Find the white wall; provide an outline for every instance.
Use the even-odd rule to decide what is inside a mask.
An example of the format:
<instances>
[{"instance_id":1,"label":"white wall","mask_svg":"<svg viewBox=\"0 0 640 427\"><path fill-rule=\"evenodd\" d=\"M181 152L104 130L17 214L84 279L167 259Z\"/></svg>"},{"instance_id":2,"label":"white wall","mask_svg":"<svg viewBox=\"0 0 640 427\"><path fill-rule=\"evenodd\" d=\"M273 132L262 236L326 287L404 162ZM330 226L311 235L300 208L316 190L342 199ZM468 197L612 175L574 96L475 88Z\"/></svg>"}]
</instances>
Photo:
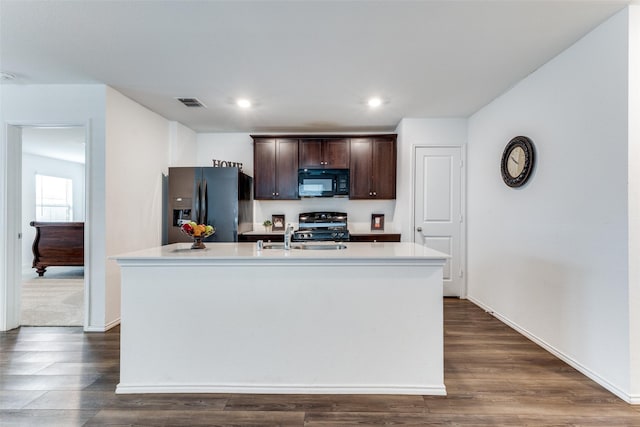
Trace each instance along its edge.
<instances>
[{"instance_id":1,"label":"white wall","mask_svg":"<svg viewBox=\"0 0 640 427\"><path fill-rule=\"evenodd\" d=\"M253 141L249 133L201 133L197 135L197 157L196 162L191 166L213 166L212 159L223 160L235 162L239 162L243 164L243 172L250 176L253 176Z\"/></svg>"},{"instance_id":2,"label":"white wall","mask_svg":"<svg viewBox=\"0 0 640 427\"><path fill-rule=\"evenodd\" d=\"M170 130L170 150L169 157L171 166L191 166L195 165L198 159L197 146L197 133L178 122L173 121L169 122Z\"/></svg>"},{"instance_id":3,"label":"white wall","mask_svg":"<svg viewBox=\"0 0 640 427\"><path fill-rule=\"evenodd\" d=\"M640 119L640 67L640 6L634 5L629 7L629 110L628 114L629 124L629 259L629 298L630 328L629 335L631 337L630 350L631 379L630 392L632 402L640 404L640 263L636 260L640 260L640 196Z\"/></svg>"},{"instance_id":4,"label":"white wall","mask_svg":"<svg viewBox=\"0 0 640 427\"><path fill-rule=\"evenodd\" d=\"M20 224L16 225L16 230L7 229L9 212L14 210L5 190L13 184L6 179L7 162L14 157L9 145L19 143L19 136L13 135L20 126L43 125L82 125L87 129L87 184L89 197L85 222L85 238L89 257L85 261L88 290L85 294L88 313L85 319L85 331L103 331L117 324L120 316L119 271L112 261L107 262L108 255L160 244L162 209L162 173L166 174L170 155L174 154L179 162L187 162L195 147L195 133L182 125L172 123L103 85L0 85L0 122L2 126L2 137L0 151L0 190L0 218L2 222L0 229L0 271L7 271L8 262L14 263L7 254L7 248L13 247L13 236L19 232ZM0 314L0 329L9 329L19 325L19 302L10 291L16 286L8 281L6 274L0 274L0 308L9 299L11 309Z\"/></svg>"},{"instance_id":5,"label":"white wall","mask_svg":"<svg viewBox=\"0 0 640 427\"><path fill-rule=\"evenodd\" d=\"M89 204L93 209L87 214L85 231L90 241L89 258L84 261L91 268L87 279L90 290L86 295L89 313L85 320L85 329L90 330L101 330L104 326L104 274L105 256L103 243L105 237L104 194L98 190L104 187L104 131L105 85L17 85L2 84L0 88L0 121L2 128L0 147L0 209L2 216L0 231L0 271L6 272L8 268L8 258L6 250L11 241L11 236L20 230L8 230L7 214L14 202L7 200L7 189L16 183L7 181L6 177L8 156L11 150L8 144L16 144L15 140L8 140L8 131L11 126L34 125L79 125L87 127L87 142L90 155L87 165L90 185L89 193L90 197ZM16 327L19 322L19 308L14 301L5 313L0 313L0 329ZM1 274L0 279L0 307L4 307L10 287L15 287L15 283L7 283L7 275Z\"/></svg>"},{"instance_id":6,"label":"white wall","mask_svg":"<svg viewBox=\"0 0 640 427\"><path fill-rule=\"evenodd\" d=\"M558 354L620 396L627 396L630 390L628 260L627 149L627 75L627 10L616 15L470 118L468 154L468 283L469 297ZM516 135L527 135L536 146L537 166L530 182L521 189L508 188L500 179L500 157L507 142Z\"/></svg>"},{"instance_id":7,"label":"white wall","mask_svg":"<svg viewBox=\"0 0 640 427\"><path fill-rule=\"evenodd\" d=\"M414 167L414 150L416 146L464 146L467 141L467 119L458 118L426 119L406 118L401 120L397 128L398 138L398 156L397 195L395 213L396 223L402 235L402 240L410 242L414 241L413 220Z\"/></svg>"},{"instance_id":8,"label":"white wall","mask_svg":"<svg viewBox=\"0 0 640 427\"><path fill-rule=\"evenodd\" d=\"M54 176L73 180L73 221L84 222L85 202L85 168L84 164L30 154L23 152L22 161L22 229L23 235L22 240L23 254L22 259L23 271L31 272L37 276L37 272L32 267L33 255L32 246L36 233L34 227L30 226L30 222L35 220L35 174Z\"/></svg>"},{"instance_id":9,"label":"white wall","mask_svg":"<svg viewBox=\"0 0 640 427\"><path fill-rule=\"evenodd\" d=\"M162 175L167 174L170 154L171 128L169 121L128 98L111 88L107 87L106 95L106 166L105 187L106 209L106 252L107 256L161 245L162 216L163 212L162 197ZM107 325L117 324L120 317L120 270L115 261L108 259L105 295L105 321Z\"/></svg>"}]
</instances>

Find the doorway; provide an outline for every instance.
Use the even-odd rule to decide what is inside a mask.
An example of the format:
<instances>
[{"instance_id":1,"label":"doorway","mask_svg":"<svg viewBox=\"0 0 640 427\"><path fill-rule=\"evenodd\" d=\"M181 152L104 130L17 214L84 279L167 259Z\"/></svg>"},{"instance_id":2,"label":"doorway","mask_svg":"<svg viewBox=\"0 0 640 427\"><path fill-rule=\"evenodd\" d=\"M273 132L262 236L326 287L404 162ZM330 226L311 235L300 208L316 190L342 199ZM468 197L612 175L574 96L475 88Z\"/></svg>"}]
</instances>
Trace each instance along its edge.
<instances>
[{"instance_id":1,"label":"doorway","mask_svg":"<svg viewBox=\"0 0 640 427\"><path fill-rule=\"evenodd\" d=\"M415 196L414 205L414 242L450 255L443 269L443 295L466 298L466 278L464 273L466 246L466 239L464 215L464 157L465 151L463 146L415 146L414 169Z\"/></svg>"},{"instance_id":2,"label":"doorway","mask_svg":"<svg viewBox=\"0 0 640 427\"><path fill-rule=\"evenodd\" d=\"M20 142L22 155L21 188L22 249L19 264L21 273L19 314L20 326L84 326L85 267L59 265L47 267L41 276L32 265L34 257L32 246L37 233L31 222L74 222L84 223L86 200L85 180L86 130L84 126L22 126Z\"/></svg>"}]
</instances>

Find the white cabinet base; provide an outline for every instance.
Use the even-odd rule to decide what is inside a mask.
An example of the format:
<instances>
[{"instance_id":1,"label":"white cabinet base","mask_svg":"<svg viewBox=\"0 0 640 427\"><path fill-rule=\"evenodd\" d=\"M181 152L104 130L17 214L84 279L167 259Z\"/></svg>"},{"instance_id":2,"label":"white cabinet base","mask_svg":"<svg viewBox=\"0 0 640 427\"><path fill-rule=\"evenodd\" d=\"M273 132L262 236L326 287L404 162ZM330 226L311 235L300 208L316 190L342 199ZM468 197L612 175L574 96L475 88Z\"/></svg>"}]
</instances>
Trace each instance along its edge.
<instances>
[{"instance_id":1,"label":"white cabinet base","mask_svg":"<svg viewBox=\"0 0 640 427\"><path fill-rule=\"evenodd\" d=\"M443 374L442 257L430 260L423 257L382 260L344 257L338 260L296 259L287 257L262 259L239 257L168 260L123 256L117 258L122 270L121 378L116 393L244 393L391 394L446 395Z\"/></svg>"}]
</instances>

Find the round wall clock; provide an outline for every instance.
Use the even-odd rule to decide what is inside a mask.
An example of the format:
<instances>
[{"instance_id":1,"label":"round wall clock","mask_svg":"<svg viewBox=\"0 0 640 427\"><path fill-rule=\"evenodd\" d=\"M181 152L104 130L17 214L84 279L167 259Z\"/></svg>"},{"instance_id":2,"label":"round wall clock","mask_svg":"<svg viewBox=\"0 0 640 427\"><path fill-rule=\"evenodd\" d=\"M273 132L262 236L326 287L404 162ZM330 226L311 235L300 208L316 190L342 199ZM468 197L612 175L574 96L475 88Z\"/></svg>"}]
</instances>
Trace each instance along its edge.
<instances>
[{"instance_id":1,"label":"round wall clock","mask_svg":"<svg viewBox=\"0 0 640 427\"><path fill-rule=\"evenodd\" d=\"M530 139L524 136L516 136L507 144L502 155L501 166L502 177L506 185L510 187L519 187L526 183L529 178L534 167L535 157L534 146Z\"/></svg>"}]
</instances>

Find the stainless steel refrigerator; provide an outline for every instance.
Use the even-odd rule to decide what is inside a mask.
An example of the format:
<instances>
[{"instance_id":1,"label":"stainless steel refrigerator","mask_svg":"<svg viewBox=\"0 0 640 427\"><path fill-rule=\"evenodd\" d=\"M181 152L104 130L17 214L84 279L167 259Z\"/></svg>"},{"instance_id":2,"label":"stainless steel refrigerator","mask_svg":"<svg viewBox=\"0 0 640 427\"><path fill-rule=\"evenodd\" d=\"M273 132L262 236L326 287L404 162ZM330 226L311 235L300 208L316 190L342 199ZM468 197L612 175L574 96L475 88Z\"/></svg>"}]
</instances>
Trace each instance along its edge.
<instances>
[{"instance_id":1,"label":"stainless steel refrigerator","mask_svg":"<svg viewBox=\"0 0 640 427\"><path fill-rule=\"evenodd\" d=\"M214 226L216 230L214 234L203 241L208 242L237 242L239 234L253 229L253 192L252 178L235 168L219 167L171 167L168 174L167 205L167 243L190 242L192 238L181 232L180 227L184 221L193 221Z\"/></svg>"}]
</instances>

